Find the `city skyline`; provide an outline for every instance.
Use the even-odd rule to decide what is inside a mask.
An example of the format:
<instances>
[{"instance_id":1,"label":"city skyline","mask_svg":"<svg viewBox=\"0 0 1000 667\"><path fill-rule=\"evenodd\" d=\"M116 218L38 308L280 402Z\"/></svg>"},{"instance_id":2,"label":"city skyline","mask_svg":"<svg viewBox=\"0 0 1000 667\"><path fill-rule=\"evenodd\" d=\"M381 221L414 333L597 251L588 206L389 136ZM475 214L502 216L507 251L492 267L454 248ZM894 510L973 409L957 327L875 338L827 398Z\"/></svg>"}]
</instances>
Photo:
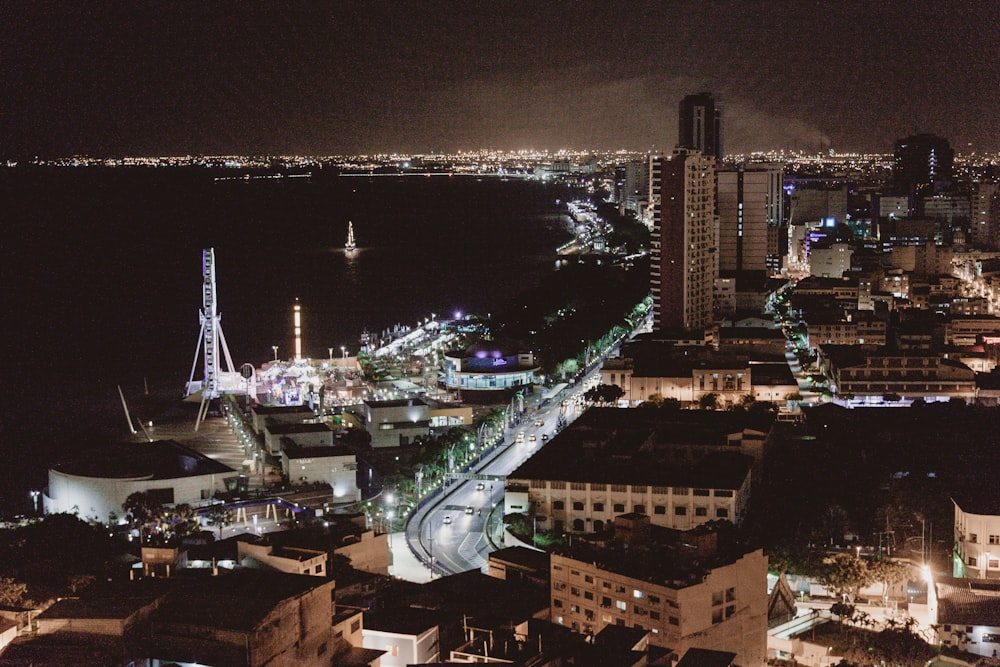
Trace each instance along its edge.
<instances>
[{"instance_id":1,"label":"city skyline","mask_svg":"<svg viewBox=\"0 0 1000 667\"><path fill-rule=\"evenodd\" d=\"M1000 100L990 54L1000 32L1000 21L987 3L963 2L943 12L929 3L913 6L809 3L613 4L480 5L354 2L336 6L274 5L191 8L8 4L0 35L7 47L0 71L7 91L0 99L0 156L9 159L59 155L324 154L449 151L476 146L548 150L584 146L669 153L674 144L678 102L688 93L711 90L723 110L727 152L767 149L889 151L896 138L923 131L947 137L958 152L999 150L993 112Z\"/></svg>"}]
</instances>

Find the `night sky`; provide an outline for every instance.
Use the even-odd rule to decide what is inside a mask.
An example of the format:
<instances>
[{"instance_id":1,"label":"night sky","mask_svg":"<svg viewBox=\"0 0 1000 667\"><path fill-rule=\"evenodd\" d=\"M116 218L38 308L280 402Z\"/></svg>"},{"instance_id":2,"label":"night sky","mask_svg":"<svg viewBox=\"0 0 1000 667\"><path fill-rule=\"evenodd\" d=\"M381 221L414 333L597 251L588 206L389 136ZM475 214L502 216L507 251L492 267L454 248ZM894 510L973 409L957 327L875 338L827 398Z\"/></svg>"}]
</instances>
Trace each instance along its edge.
<instances>
[{"instance_id":1,"label":"night sky","mask_svg":"<svg viewBox=\"0 0 1000 667\"><path fill-rule=\"evenodd\" d=\"M675 142L677 103L684 94L707 90L718 94L724 106L726 152L773 148L887 151L895 139L917 131L944 134L958 150L1000 150L1000 12L995 2L813 2L804 0L757 2L357 2L250 3L236 2L43 2L0 0L0 157L285 153L317 154L493 148L670 150Z\"/></svg>"}]
</instances>

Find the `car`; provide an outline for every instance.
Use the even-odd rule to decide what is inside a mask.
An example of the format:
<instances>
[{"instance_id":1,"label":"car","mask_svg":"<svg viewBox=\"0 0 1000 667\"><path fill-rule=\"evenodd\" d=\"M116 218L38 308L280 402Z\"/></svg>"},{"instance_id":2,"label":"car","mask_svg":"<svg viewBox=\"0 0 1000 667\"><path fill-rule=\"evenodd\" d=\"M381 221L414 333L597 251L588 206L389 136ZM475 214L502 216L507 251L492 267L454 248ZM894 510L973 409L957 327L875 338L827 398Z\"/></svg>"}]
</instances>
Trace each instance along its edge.
<instances>
[{"instance_id":1,"label":"car","mask_svg":"<svg viewBox=\"0 0 1000 667\"><path fill-rule=\"evenodd\" d=\"M450 515L446 515L443 520L443 524L448 525L452 524L452 518Z\"/></svg>"},{"instance_id":2,"label":"car","mask_svg":"<svg viewBox=\"0 0 1000 667\"><path fill-rule=\"evenodd\" d=\"M542 441L546 441L549 439L549 435L547 433L542 435L541 437Z\"/></svg>"},{"instance_id":3,"label":"car","mask_svg":"<svg viewBox=\"0 0 1000 667\"><path fill-rule=\"evenodd\" d=\"M465 513L466 515L470 515L474 514L474 508L470 505L465 508Z\"/></svg>"},{"instance_id":4,"label":"car","mask_svg":"<svg viewBox=\"0 0 1000 667\"><path fill-rule=\"evenodd\" d=\"M542 419L537 419L535 422L535 426L537 427L541 427L544 426L544 420Z\"/></svg>"},{"instance_id":5,"label":"car","mask_svg":"<svg viewBox=\"0 0 1000 667\"><path fill-rule=\"evenodd\" d=\"M479 491L483 491L486 485L482 482L478 482L476 486L476 490Z\"/></svg>"},{"instance_id":6,"label":"car","mask_svg":"<svg viewBox=\"0 0 1000 667\"><path fill-rule=\"evenodd\" d=\"M524 441L524 432L522 431L523 432L518 432L516 436L516 440L519 444L520 443Z\"/></svg>"},{"instance_id":7,"label":"car","mask_svg":"<svg viewBox=\"0 0 1000 667\"><path fill-rule=\"evenodd\" d=\"M536 434L532 433L529 437L529 441L531 442L535 442L537 439L537 438Z\"/></svg>"}]
</instances>

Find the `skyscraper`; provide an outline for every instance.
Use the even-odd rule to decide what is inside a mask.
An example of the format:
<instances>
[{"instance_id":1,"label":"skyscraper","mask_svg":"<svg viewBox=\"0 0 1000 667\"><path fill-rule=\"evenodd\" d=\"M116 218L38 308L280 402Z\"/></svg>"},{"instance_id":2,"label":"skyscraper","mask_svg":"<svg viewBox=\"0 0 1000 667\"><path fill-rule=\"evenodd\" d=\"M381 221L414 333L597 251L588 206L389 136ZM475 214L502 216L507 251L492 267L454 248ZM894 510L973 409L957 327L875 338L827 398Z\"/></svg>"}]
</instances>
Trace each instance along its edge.
<instances>
[{"instance_id":1,"label":"skyscraper","mask_svg":"<svg viewBox=\"0 0 1000 667\"><path fill-rule=\"evenodd\" d=\"M700 329L711 325L713 318L713 286L717 271L718 228L715 223L715 197L716 177L714 157L679 148L672 156L653 158L651 184L653 199L653 230L651 238L651 288L653 299L654 329Z\"/></svg>"},{"instance_id":2,"label":"skyscraper","mask_svg":"<svg viewBox=\"0 0 1000 667\"><path fill-rule=\"evenodd\" d=\"M935 184L951 181L954 152L946 138L931 134L919 134L897 140L895 144L893 175L898 194L917 195L919 196L935 192Z\"/></svg>"},{"instance_id":3,"label":"skyscraper","mask_svg":"<svg viewBox=\"0 0 1000 667\"><path fill-rule=\"evenodd\" d=\"M786 244L781 244L783 233L782 167L761 165L717 170L717 198L719 218L719 271L779 271Z\"/></svg>"},{"instance_id":4,"label":"skyscraper","mask_svg":"<svg viewBox=\"0 0 1000 667\"><path fill-rule=\"evenodd\" d=\"M713 95L707 92L686 96L679 104L679 130L677 147L694 150L713 157L721 162L723 154L722 147L721 109L717 107Z\"/></svg>"}]
</instances>

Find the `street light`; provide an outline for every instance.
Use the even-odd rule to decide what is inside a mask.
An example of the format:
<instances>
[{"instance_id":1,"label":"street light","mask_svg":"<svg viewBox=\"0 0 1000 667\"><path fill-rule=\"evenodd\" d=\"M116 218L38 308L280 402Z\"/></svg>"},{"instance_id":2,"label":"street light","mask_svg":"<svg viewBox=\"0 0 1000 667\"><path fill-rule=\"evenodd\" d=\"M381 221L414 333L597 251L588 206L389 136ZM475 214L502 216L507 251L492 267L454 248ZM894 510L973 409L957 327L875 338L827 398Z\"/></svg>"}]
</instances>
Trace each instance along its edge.
<instances>
[{"instance_id":1,"label":"street light","mask_svg":"<svg viewBox=\"0 0 1000 667\"><path fill-rule=\"evenodd\" d=\"M31 490L30 495L33 501L35 514L37 514L39 510L38 505L39 501L40 491L36 490Z\"/></svg>"},{"instance_id":2,"label":"street light","mask_svg":"<svg viewBox=\"0 0 1000 667\"><path fill-rule=\"evenodd\" d=\"M272 345L272 349L274 357L274 361L277 361L277 357L278 347L277 345Z\"/></svg>"},{"instance_id":3,"label":"street light","mask_svg":"<svg viewBox=\"0 0 1000 667\"><path fill-rule=\"evenodd\" d=\"M347 357L347 352L345 346L341 345L340 347L342 354L342 356L345 360Z\"/></svg>"},{"instance_id":4,"label":"street light","mask_svg":"<svg viewBox=\"0 0 1000 667\"><path fill-rule=\"evenodd\" d=\"M329 356L329 360L332 364L332 359L333 347L329 347L328 350Z\"/></svg>"}]
</instances>

